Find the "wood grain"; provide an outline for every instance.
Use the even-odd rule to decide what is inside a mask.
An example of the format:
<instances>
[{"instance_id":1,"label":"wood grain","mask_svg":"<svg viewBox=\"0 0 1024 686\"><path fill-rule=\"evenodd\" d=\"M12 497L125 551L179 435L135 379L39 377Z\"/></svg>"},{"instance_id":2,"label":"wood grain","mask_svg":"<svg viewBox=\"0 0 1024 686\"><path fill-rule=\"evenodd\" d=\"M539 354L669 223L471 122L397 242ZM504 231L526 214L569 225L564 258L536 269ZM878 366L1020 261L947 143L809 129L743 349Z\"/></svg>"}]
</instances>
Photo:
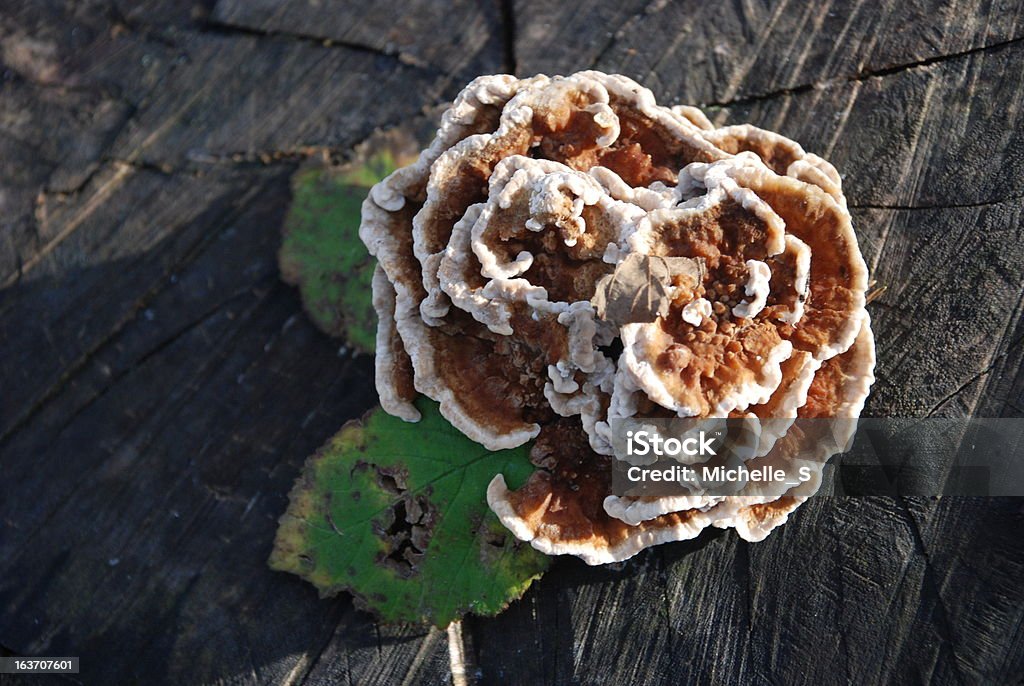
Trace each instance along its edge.
<instances>
[{"instance_id":1,"label":"wood grain","mask_svg":"<svg viewBox=\"0 0 1024 686\"><path fill-rule=\"evenodd\" d=\"M82 656L82 675L5 683L451 683L446 633L418 627L378 625L345 597L320 601L311 586L265 567L278 517L303 459L342 424L374 404L371 359L353 356L308 323L294 290L279 282L275 258L292 172L310 156L345 156L376 128L408 123L480 72L563 73L594 66L639 78L664 102L703 104L718 123L751 122L789 135L838 165L873 278L888 289L871 307L879 342L878 382L867 408L873 416L1024 416L1024 121L1024 30L1020 3L975 0L854 2L517 2L403 3L51 0L0 8L0 614L1 654ZM497 619L468 618L463 625L473 680L482 683L1017 683L1024 675L1023 507L1015 499L818 498L762 544L746 544L727 531L652 550L621 566L594 569L567 558Z\"/></svg>"},{"instance_id":2,"label":"wood grain","mask_svg":"<svg viewBox=\"0 0 1024 686\"><path fill-rule=\"evenodd\" d=\"M432 2L428 0L386 0L324 3L311 0L219 0L213 10L211 21L229 30L240 30L307 38L395 55L405 62L465 76L466 81L480 74L498 72L510 68L503 64L505 53L503 27L500 22L502 9L498 0L457 0L453 2Z\"/></svg>"}]
</instances>

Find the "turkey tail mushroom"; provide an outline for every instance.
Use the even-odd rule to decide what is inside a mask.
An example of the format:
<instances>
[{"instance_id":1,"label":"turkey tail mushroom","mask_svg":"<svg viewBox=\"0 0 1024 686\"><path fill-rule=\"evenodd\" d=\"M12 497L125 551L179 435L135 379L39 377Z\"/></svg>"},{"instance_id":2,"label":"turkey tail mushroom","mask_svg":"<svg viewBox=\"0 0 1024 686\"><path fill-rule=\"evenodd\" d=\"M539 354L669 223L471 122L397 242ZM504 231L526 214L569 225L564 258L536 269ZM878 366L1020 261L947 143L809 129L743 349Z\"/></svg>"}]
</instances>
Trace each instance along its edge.
<instances>
[{"instance_id":1,"label":"turkey tail mushroom","mask_svg":"<svg viewBox=\"0 0 1024 686\"><path fill-rule=\"evenodd\" d=\"M364 203L360 236L380 264L374 278L374 303L380 318L376 380L384 410L412 422L419 417L410 402L418 391L439 402L442 414L461 432L492 451L533 442L534 475L516 491L497 474L487 492L488 503L512 534L548 554L573 554L593 565L625 559L652 545L694 537L709 526L734 528L746 540L761 540L818 488L816 478L791 489L753 482L736 494L651 497L612 496L613 422L631 418L736 419L758 423L742 462L784 467L820 466L842 448L873 381L874 343L866 306L867 275L837 172L831 164L777 133L746 125L716 128L697 107L660 107L651 92L626 77L588 70L564 77L484 76L467 85L444 115L435 138L415 162L377 183ZM827 420L808 429L798 419Z\"/></svg>"}]
</instances>

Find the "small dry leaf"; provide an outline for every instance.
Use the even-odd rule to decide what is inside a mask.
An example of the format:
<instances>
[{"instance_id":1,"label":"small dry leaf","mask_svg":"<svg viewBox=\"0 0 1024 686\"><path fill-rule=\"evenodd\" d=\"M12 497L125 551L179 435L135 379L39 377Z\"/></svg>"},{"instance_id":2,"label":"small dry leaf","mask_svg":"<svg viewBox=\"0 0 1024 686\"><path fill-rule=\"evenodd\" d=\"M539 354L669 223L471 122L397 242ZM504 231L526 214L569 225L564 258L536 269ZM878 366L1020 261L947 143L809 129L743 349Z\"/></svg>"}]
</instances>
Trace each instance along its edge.
<instances>
[{"instance_id":1,"label":"small dry leaf","mask_svg":"<svg viewBox=\"0 0 1024 686\"><path fill-rule=\"evenodd\" d=\"M600 318L620 326L630 323L649 323L666 314L673 297L673 281L680 282L691 288L701 283L705 269L703 260L683 257L660 257L631 253L616 267L613 273L604 277L598 282L592 302Z\"/></svg>"}]
</instances>

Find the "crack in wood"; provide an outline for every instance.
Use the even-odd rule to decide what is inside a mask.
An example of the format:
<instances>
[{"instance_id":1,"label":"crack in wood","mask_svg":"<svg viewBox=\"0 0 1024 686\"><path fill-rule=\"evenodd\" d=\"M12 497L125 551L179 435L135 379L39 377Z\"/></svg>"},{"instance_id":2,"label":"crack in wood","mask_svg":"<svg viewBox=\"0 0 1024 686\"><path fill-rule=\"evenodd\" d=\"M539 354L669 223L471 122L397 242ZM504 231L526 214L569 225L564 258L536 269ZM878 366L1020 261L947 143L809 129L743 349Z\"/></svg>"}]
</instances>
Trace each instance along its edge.
<instances>
[{"instance_id":1,"label":"crack in wood","mask_svg":"<svg viewBox=\"0 0 1024 686\"><path fill-rule=\"evenodd\" d=\"M909 507L905 497L897 492L897 499L909 525L917 551L921 555L924 565L922 585L935 600L937 617L936 628L943 641L947 646L952 656L951 662L959 684L970 683L961 670L960 661L957 651L958 643L953 622L949 611L941 594L941 588L936 579L936 573L918 523Z\"/></svg>"},{"instance_id":2,"label":"crack in wood","mask_svg":"<svg viewBox=\"0 0 1024 686\"><path fill-rule=\"evenodd\" d=\"M848 569L844 563L844 558L839 537L834 540L826 543L832 563L837 571L836 578L836 593L839 600L838 608L839 616L837 620L837 633L842 632L844 627L840 626L841 622L843 609L846 605L846 584L844 573ZM850 647L845 640L837 643L843 657L843 683L855 683L854 675L850 673L851 663ZM832 521L835 523L836 508L832 507L830 511ZM841 530L837 525L832 528L833 532ZM856 574L856 570L849 570Z\"/></svg>"},{"instance_id":3,"label":"crack in wood","mask_svg":"<svg viewBox=\"0 0 1024 686\"><path fill-rule=\"evenodd\" d=\"M271 167L277 165L297 164L318 157L336 164L343 164L354 159L359 148L383 132L400 127L409 117L398 116L381 124L368 134L349 144L341 145L307 145L289 149L278 149L213 153L205 151L190 151L185 164L175 166L168 162L148 160L111 158L109 162L130 165L140 170L155 171L167 175L193 173L218 165L230 165L237 168L254 167ZM424 109L433 110L450 103L450 99L440 96L435 101L425 104Z\"/></svg>"},{"instance_id":4,"label":"crack in wood","mask_svg":"<svg viewBox=\"0 0 1024 686\"><path fill-rule=\"evenodd\" d=\"M323 38L310 34L288 31L273 31L232 24L208 18L199 27L200 32L228 37L241 35L266 39L282 39L309 44L321 48L350 50L389 59L425 72L435 77L444 77L450 80L457 78L455 75L407 52L383 50L366 44L330 38Z\"/></svg>"},{"instance_id":5,"label":"crack in wood","mask_svg":"<svg viewBox=\"0 0 1024 686\"><path fill-rule=\"evenodd\" d=\"M108 157L102 157L94 163L95 167L89 171L80 183L70 189L54 189L44 185L40 188L33 213L34 231L37 237L43 235L42 228L46 222L45 211L45 203L48 198L68 199L81 195L101 174L114 168L116 177L108 183L121 180L120 173L146 171L167 175L171 174L169 168L165 166ZM18 253L17 268L0 283L0 291L16 284L22 280L29 271L70 236L83 222L72 222L67 229L58 234L25 260ZM119 130L123 128L135 113L123 120ZM109 189L112 193L117 187ZM102 194L102 186L98 195Z\"/></svg>"},{"instance_id":6,"label":"crack in wood","mask_svg":"<svg viewBox=\"0 0 1024 686\"><path fill-rule=\"evenodd\" d=\"M40 199L52 197L65 200L82 194L86 189L102 172L106 171L111 167L129 167L135 171L146 171L169 176L172 172L169 166L110 157L102 157L95 163L96 167L86 175L81 182L74 186L66 189L53 188L44 185L40 190ZM1 287L5 287L10 284L5 284Z\"/></svg>"},{"instance_id":7,"label":"crack in wood","mask_svg":"<svg viewBox=\"0 0 1024 686\"><path fill-rule=\"evenodd\" d=\"M666 631L678 633L675 629L672 623L671 610L671 602L669 594L670 565L666 556L664 546L657 546L655 549L660 573L662 612Z\"/></svg>"},{"instance_id":8,"label":"crack in wood","mask_svg":"<svg viewBox=\"0 0 1024 686\"><path fill-rule=\"evenodd\" d=\"M663 8L665 4L665 0L652 0L640 11L635 13L627 18L615 31L611 33L609 38L605 45L601 48L589 66L590 70L596 68L599 63L614 49L625 30L636 22L642 17L656 12Z\"/></svg>"},{"instance_id":9,"label":"crack in wood","mask_svg":"<svg viewBox=\"0 0 1024 686\"><path fill-rule=\"evenodd\" d=\"M237 204L224 210L215 222L219 229L197 239L184 253L181 258L168 267L149 289L138 298L135 303L101 340L68 365L51 387L44 391L31 406L12 422L9 429L0 436L0 451L4 448L15 434L23 428L53 399L62 391L64 387L84 369L106 345L116 337L153 299L170 286L170 275L189 265L202 254L204 250L224 232L231 223L227 219L244 209L245 203L258 194L262 187L256 186L248 191Z\"/></svg>"},{"instance_id":10,"label":"crack in wood","mask_svg":"<svg viewBox=\"0 0 1024 686\"><path fill-rule=\"evenodd\" d=\"M250 294L251 290L263 287L271 287L277 283L277 275L273 274L234 292L226 298L158 343L125 368L110 378L109 383L106 384L69 415L53 433L55 438L61 435L75 420L120 383L131 376L134 372L189 333L202 325L225 308L235 303L240 299ZM223 499L223 494L216 491L215 496Z\"/></svg>"},{"instance_id":11,"label":"crack in wood","mask_svg":"<svg viewBox=\"0 0 1024 686\"><path fill-rule=\"evenodd\" d=\"M297 150L247 153L230 153L219 155L208 155L193 158L194 166L188 164L175 168L170 163L131 159L104 157L97 162L95 168L76 186L67 190L55 190L44 187L40 189L35 214L37 225L35 229L39 235L41 224L46 220L39 215L45 199L52 197L64 200L82 195L93 181L113 167L115 171L114 178L106 183L120 182L130 173L147 172L169 177L176 174L195 174L205 167L223 164L243 168L247 165L266 167L277 165L295 164L318 155L330 157L351 149L326 146L309 146ZM18 268L0 283L0 291L19 283L30 270L68 238L81 225L80 221L70 223L68 228L61 232L26 260L22 260L19 253ZM117 189L103 186L97 194L97 201L105 200L107 194ZM351 150L361 143L356 143Z\"/></svg>"},{"instance_id":12,"label":"crack in wood","mask_svg":"<svg viewBox=\"0 0 1024 686\"><path fill-rule=\"evenodd\" d=\"M183 385L189 391L171 405L168 412L158 412L157 415L173 416L186 406L204 384L198 381L215 367L218 356L206 361L193 380ZM238 327L224 337L225 347L230 348L233 341L243 334L245 330L244 323L267 301L270 291L261 294L239 319ZM119 615L131 608L142 598L143 594L126 594L127 604L123 603L113 606L105 616L109 618L96 630L100 632L115 624ZM202 573L214 558L206 558L200 568L191 574L187 585L183 592L176 594L175 606L180 607ZM177 541L182 543L190 539L195 533L193 525L199 526L203 520L201 513L197 511L182 531ZM168 425L158 424L161 430L154 432L137 446L139 454L144 454ZM119 501L122 493L131 489L131 485L134 481L134 473L138 468L137 464L132 470L116 497ZM77 486L47 518L47 522L76 494ZM143 645L148 645L156 640L159 634L155 634ZM102 576L100 583L104 583L111 573L107 573ZM173 558L178 546L174 546L169 552ZM162 506L154 505L150 511L160 510ZM155 520L147 516L142 518L149 523ZM144 581L145 575L140 575L137 583ZM285 286L279 283L279 289ZM183 475L179 482L187 476ZM215 502L221 500L214 498Z\"/></svg>"},{"instance_id":13,"label":"crack in wood","mask_svg":"<svg viewBox=\"0 0 1024 686\"><path fill-rule=\"evenodd\" d=\"M863 70L852 75L792 86L758 94L746 95L719 101L710 101L698 104L702 108L721 108L743 106L832 87L848 83L857 83L873 78L882 78L918 68L925 68L948 61L980 53L998 50L1024 41L1024 36L966 50L923 59L873 70Z\"/></svg>"},{"instance_id":14,"label":"crack in wood","mask_svg":"<svg viewBox=\"0 0 1024 686\"><path fill-rule=\"evenodd\" d=\"M517 75L516 45L516 21L514 0L500 0L501 25L503 42L503 68L507 74Z\"/></svg>"},{"instance_id":15,"label":"crack in wood","mask_svg":"<svg viewBox=\"0 0 1024 686\"><path fill-rule=\"evenodd\" d=\"M991 361L986 367L974 374L954 390L941 399L931 408L925 413L924 417L931 417L944 405L954 399L980 379L993 371L1001 360L1010 355L1024 340L1024 334L1010 344L1005 351L994 356Z\"/></svg>"},{"instance_id":16,"label":"crack in wood","mask_svg":"<svg viewBox=\"0 0 1024 686\"><path fill-rule=\"evenodd\" d=\"M7 277L0 285L0 289L6 289L21 280L25 274L33 268L70 236L82 225L91 212L104 202L109 195L120 186L127 177L134 172L134 167L129 164L114 164L103 166L104 171L112 166L114 171L113 175L103 183L85 205L82 212L56 235L23 263L19 265L19 269ZM89 176L94 178L99 170Z\"/></svg>"},{"instance_id":17,"label":"crack in wood","mask_svg":"<svg viewBox=\"0 0 1024 686\"><path fill-rule=\"evenodd\" d=\"M738 550L737 559L737 571L743 577L746 615L747 623L747 634L752 635L754 628L754 592L752 574L752 564L750 552L750 548L751 544L745 541L735 541Z\"/></svg>"},{"instance_id":18,"label":"crack in wood","mask_svg":"<svg viewBox=\"0 0 1024 686\"><path fill-rule=\"evenodd\" d=\"M980 208L1011 203L1024 200L1024 194L1000 199L967 203L961 203L925 205L903 205L881 204L849 204L849 210L869 210L873 209L899 211L932 210L940 210L974 208Z\"/></svg>"},{"instance_id":19,"label":"crack in wood","mask_svg":"<svg viewBox=\"0 0 1024 686\"><path fill-rule=\"evenodd\" d=\"M215 367L220 358L214 357L205 361L192 377L191 382L181 385L186 390L177 401L157 408L146 420L153 416L161 419L166 416L173 416L190 403L201 387L199 380ZM80 479L53 507L8 559L14 560L22 556L31 546L38 532L46 528L68 503L88 482ZM230 349L233 343L242 333L244 323L263 305L274 290L287 288L282 282L276 281L275 286L260 295L239 318L236 328L224 336L224 349ZM156 441L168 424L157 421L158 430L151 432L132 449L138 454L143 456ZM131 489L135 472L140 467L137 461L125 479L119 493ZM115 605L108 614L108 624L114 623L119 607ZM202 483L206 491L214 501L219 501L214 491ZM124 598L132 598L131 603L136 601L138 597L125 593ZM150 510L158 508L154 502ZM197 514L193 521L199 519ZM4 441L0 441L1 449Z\"/></svg>"}]
</instances>

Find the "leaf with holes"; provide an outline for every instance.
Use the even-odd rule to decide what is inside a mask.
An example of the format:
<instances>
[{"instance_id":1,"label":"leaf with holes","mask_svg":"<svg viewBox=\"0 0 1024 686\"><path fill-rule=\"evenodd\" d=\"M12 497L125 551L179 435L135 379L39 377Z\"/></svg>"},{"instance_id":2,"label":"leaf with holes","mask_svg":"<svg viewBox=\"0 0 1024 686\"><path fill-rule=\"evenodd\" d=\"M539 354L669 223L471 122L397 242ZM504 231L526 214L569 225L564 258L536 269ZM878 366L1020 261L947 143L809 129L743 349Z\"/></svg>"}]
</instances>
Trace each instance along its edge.
<instances>
[{"instance_id":1,"label":"leaf with holes","mask_svg":"<svg viewBox=\"0 0 1024 686\"><path fill-rule=\"evenodd\" d=\"M315 324L327 334L343 338L354 348L368 352L375 348L376 316L371 300L371 285L374 263L358 236L361 205L371 186L394 170L412 159L411 151L418 149L417 143L409 136L398 131L377 135L358 149L354 161L339 167L318 165L301 169L294 175L292 182L293 199L283 227L283 242L279 254L279 264L283 280L299 288L304 307Z\"/></svg>"},{"instance_id":2,"label":"leaf with holes","mask_svg":"<svg viewBox=\"0 0 1024 686\"><path fill-rule=\"evenodd\" d=\"M486 505L486 488L494 474L501 473L518 488L534 469L528 458L529 446L492 453L461 434L440 415L437 404L422 397L415 402L424 419L413 425L374 409L358 422L349 422L308 461L290 496L290 506L280 522L270 564L273 569L295 573L314 584L325 597L348 589L361 605L375 612L385 621L427 621L441 627L468 612L484 615L497 614L547 568L548 558L513 538Z\"/></svg>"}]
</instances>

